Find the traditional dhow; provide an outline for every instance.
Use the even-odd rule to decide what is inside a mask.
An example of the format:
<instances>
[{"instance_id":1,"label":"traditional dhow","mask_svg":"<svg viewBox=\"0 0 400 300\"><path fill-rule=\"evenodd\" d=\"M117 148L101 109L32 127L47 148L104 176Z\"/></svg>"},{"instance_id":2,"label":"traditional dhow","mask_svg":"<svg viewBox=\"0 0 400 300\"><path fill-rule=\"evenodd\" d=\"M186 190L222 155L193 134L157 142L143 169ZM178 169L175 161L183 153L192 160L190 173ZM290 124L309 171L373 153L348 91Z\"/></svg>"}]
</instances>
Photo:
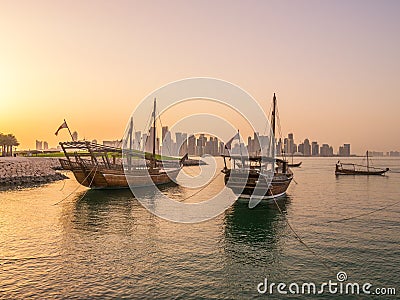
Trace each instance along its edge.
<instances>
[{"instance_id":1,"label":"traditional dhow","mask_svg":"<svg viewBox=\"0 0 400 300\"><path fill-rule=\"evenodd\" d=\"M224 180L227 187L231 188L233 192L242 198L249 198L252 196L267 199L285 195L288 188L293 178L293 174L287 164L287 161L279 159L274 160L270 158L264 158L260 156L252 156L245 158L238 156L232 156L224 155L224 168L222 171L225 175ZM268 172L262 171L270 169L269 164L275 164L272 180ZM233 168L228 168L226 160L228 158L232 160Z\"/></svg>"},{"instance_id":2,"label":"traditional dhow","mask_svg":"<svg viewBox=\"0 0 400 300\"><path fill-rule=\"evenodd\" d=\"M181 158L163 157L156 155L156 100L154 100L153 119L153 128L152 141L153 149L152 153L143 152L131 149L124 149L105 146L85 141L60 142L60 145L64 152L66 159L59 159L63 169L72 171L75 177L79 183L87 187L99 189L108 188L125 188L167 184L175 180L183 165L184 160L187 159L187 155ZM132 135L132 129L128 132ZM129 137L132 141L132 136Z\"/></svg>"},{"instance_id":3,"label":"traditional dhow","mask_svg":"<svg viewBox=\"0 0 400 300\"><path fill-rule=\"evenodd\" d=\"M257 198L268 199L285 195L288 188L293 178L293 174L288 165L287 160L277 159L274 158L274 145L271 157L267 157L259 155L250 156L236 155L223 155L224 161L224 167L222 171L225 175L224 180L227 187L231 188L235 194L242 198L259 197ZM275 133L277 109L277 101L274 93L273 100L273 105L271 121L271 126L273 135L271 144L275 145ZM228 168L226 159L228 158L231 160L233 167ZM241 145L240 140L238 145ZM230 140L227 144L232 142Z\"/></svg>"},{"instance_id":4,"label":"traditional dhow","mask_svg":"<svg viewBox=\"0 0 400 300\"><path fill-rule=\"evenodd\" d=\"M352 163L343 163L339 161L336 163L335 174L336 175L383 175L390 170L389 169L389 168L384 169L380 168L377 168L370 166L369 156L369 152L367 150L366 155L367 161L367 165L360 165Z\"/></svg>"}]
</instances>

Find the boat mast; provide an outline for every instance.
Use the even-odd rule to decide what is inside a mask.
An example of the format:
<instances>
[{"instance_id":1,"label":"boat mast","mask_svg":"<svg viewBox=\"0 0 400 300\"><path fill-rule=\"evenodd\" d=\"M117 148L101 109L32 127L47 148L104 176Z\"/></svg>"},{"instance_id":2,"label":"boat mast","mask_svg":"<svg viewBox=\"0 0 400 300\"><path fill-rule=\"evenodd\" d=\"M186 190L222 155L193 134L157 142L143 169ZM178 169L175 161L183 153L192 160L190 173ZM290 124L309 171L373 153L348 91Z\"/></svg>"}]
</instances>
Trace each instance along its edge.
<instances>
[{"instance_id":1,"label":"boat mast","mask_svg":"<svg viewBox=\"0 0 400 300\"><path fill-rule=\"evenodd\" d=\"M273 103L272 118L271 123L272 121L272 131L275 139L275 135L276 119L276 97L274 92L273 99Z\"/></svg>"},{"instance_id":2,"label":"boat mast","mask_svg":"<svg viewBox=\"0 0 400 300\"><path fill-rule=\"evenodd\" d=\"M367 170L369 173L369 156L368 149L366 153L367 159Z\"/></svg>"},{"instance_id":3,"label":"boat mast","mask_svg":"<svg viewBox=\"0 0 400 300\"><path fill-rule=\"evenodd\" d=\"M152 152L153 164L154 169L156 166L155 154L156 142L156 98L154 98L154 102L153 117L153 148Z\"/></svg>"},{"instance_id":4,"label":"boat mast","mask_svg":"<svg viewBox=\"0 0 400 300\"><path fill-rule=\"evenodd\" d=\"M273 102L272 117L271 124L273 136L272 139L272 156L275 157L276 137L275 139L276 123L276 96L274 92L273 98Z\"/></svg>"}]
</instances>

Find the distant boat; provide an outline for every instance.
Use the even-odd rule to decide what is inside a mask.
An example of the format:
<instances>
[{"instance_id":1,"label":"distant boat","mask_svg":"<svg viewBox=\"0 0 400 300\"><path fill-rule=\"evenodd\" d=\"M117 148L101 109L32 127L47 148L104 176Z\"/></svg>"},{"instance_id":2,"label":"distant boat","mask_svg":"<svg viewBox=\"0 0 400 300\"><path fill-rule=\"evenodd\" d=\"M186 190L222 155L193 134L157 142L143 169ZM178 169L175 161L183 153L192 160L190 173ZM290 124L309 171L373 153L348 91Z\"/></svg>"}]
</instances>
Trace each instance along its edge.
<instances>
[{"instance_id":1,"label":"distant boat","mask_svg":"<svg viewBox=\"0 0 400 300\"><path fill-rule=\"evenodd\" d=\"M302 163L303 162L299 162L297 163L288 163L288 166L291 167L300 167Z\"/></svg>"},{"instance_id":2,"label":"distant boat","mask_svg":"<svg viewBox=\"0 0 400 300\"><path fill-rule=\"evenodd\" d=\"M224 179L225 185L233 191L237 195L242 198L249 198L253 196L263 199L271 199L285 195L288 188L293 178L293 174L288 165L288 161L280 159L275 159L271 157L263 157L259 155L244 157L240 155L222 155L224 159L224 167L221 171L225 174ZM273 134L275 135L276 111L276 97L274 93L273 100L273 105L271 125ZM268 175L263 173L264 170L268 170L268 167L272 167L274 171L273 178L269 180ZM233 168L227 168L226 158L233 160Z\"/></svg>"},{"instance_id":3,"label":"distant boat","mask_svg":"<svg viewBox=\"0 0 400 300\"><path fill-rule=\"evenodd\" d=\"M302 163L302 161L298 162L299 163L294 163L293 160L293 153L292 155L292 162L287 164L289 165L287 166L292 167L300 167Z\"/></svg>"},{"instance_id":4,"label":"distant boat","mask_svg":"<svg viewBox=\"0 0 400 300\"><path fill-rule=\"evenodd\" d=\"M389 168L384 169L380 168L377 168L370 166L369 158L369 154L367 150L366 155L367 161L367 165L365 166L352 163L343 163L339 161L336 164L335 175L383 175L390 170L389 169Z\"/></svg>"},{"instance_id":5,"label":"distant boat","mask_svg":"<svg viewBox=\"0 0 400 300\"><path fill-rule=\"evenodd\" d=\"M180 159L176 158L161 159L161 155L156 155L155 151L156 137L156 100L154 100L152 146L153 146L152 153L138 151L131 149L123 151L127 161L126 165L122 163L123 152L121 148L110 147L85 141L59 142L64 152L66 159L59 159L63 169L72 171L76 179L80 184L90 188L98 189L117 188L129 188L129 186L145 186L166 184L175 180L180 171L187 156L186 155ZM130 144L132 144L132 130L129 131Z\"/></svg>"}]
</instances>

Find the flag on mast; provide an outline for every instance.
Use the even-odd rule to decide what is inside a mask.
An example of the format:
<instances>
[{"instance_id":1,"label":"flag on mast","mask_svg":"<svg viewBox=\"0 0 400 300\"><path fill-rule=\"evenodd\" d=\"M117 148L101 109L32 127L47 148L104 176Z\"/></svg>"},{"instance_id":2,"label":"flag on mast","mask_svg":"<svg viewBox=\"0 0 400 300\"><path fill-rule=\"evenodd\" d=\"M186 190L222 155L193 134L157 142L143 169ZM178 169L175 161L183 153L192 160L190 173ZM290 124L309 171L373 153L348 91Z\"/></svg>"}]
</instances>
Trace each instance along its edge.
<instances>
[{"instance_id":1,"label":"flag on mast","mask_svg":"<svg viewBox=\"0 0 400 300\"><path fill-rule=\"evenodd\" d=\"M59 127L55 133L56 137L57 136L59 131L64 128L68 128L69 129L67 124L65 120L64 121L60 127Z\"/></svg>"},{"instance_id":2,"label":"flag on mast","mask_svg":"<svg viewBox=\"0 0 400 300\"><path fill-rule=\"evenodd\" d=\"M225 149L230 150L231 148L231 147L233 140L238 139L240 139L239 130L225 145Z\"/></svg>"}]
</instances>

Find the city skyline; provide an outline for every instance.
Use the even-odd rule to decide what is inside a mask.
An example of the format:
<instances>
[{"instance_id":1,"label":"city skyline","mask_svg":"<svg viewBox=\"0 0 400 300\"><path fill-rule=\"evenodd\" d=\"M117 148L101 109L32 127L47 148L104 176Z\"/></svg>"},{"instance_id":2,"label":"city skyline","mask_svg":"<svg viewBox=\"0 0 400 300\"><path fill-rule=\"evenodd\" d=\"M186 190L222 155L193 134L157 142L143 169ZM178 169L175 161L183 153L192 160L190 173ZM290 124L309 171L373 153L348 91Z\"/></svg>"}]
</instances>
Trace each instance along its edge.
<instances>
[{"instance_id":1,"label":"city skyline","mask_svg":"<svg viewBox=\"0 0 400 300\"><path fill-rule=\"evenodd\" d=\"M21 144L18 149L34 148L36 138L54 145L68 136L55 137L53 133L63 120L67 119L72 129L80 132L82 138L104 140L122 137L132 111L147 94L170 82L185 78L202 76L222 79L238 85L253 95L265 112L269 111L273 93L277 93L283 133L295 132L301 142L309 135L323 143L327 140L335 149L345 142L351 143L355 153L363 153L367 148L379 151L395 151L400 149L400 140L392 137L400 136L400 127L393 123L400 108L398 79L400 75L400 41L398 37L400 2L396 1L261 1L242 2L222 1L159 1L155 2L121 1L116 5L106 1L85 2L45 1L39 3L32 1L3 2L0 6L0 38L2 45L0 52L0 132L16 134ZM199 107L187 107L186 113L196 113ZM172 115L164 123L174 124Z\"/></svg>"},{"instance_id":2,"label":"city skyline","mask_svg":"<svg viewBox=\"0 0 400 300\"><path fill-rule=\"evenodd\" d=\"M226 154L227 150L223 141L212 135L203 133L191 134L184 132L170 132L168 126L161 127L161 139L157 133L156 140L156 153L166 155L181 156L187 153L191 156L201 156L205 154L212 155L217 155ZM366 153L352 153L350 143L345 143L338 147L337 152L330 144L326 143L319 144L318 141L311 141L307 138L302 142L295 144L294 133L289 133L287 137L276 139L276 156L284 156L329 157L333 156L346 157L357 155L363 155ZM233 147L240 154L240 145L246 147L248 155L255 155L259 154L260 144L265 145L269 144L269 137L258 133L254 132L253 137L249 136L240 143L236 140ZM152 152L152 143L154 130L152 126L147 133L140 131L136 131L132 133L132 145L133 149L147 152ZM389 151L383 152L381 151L369 150L370 156L387 156L396 157L400 156L400 151ZM60 150L59 145L50 149L47 141L42 141L36 140L36 150ZM107 146L121 148L124 140L106 140L102 141L103 146ZM74 140L78 140L78 134L75 130L72 134ZM92 143L98 142L95 138Z\"/></svg>"}]
</instances>

